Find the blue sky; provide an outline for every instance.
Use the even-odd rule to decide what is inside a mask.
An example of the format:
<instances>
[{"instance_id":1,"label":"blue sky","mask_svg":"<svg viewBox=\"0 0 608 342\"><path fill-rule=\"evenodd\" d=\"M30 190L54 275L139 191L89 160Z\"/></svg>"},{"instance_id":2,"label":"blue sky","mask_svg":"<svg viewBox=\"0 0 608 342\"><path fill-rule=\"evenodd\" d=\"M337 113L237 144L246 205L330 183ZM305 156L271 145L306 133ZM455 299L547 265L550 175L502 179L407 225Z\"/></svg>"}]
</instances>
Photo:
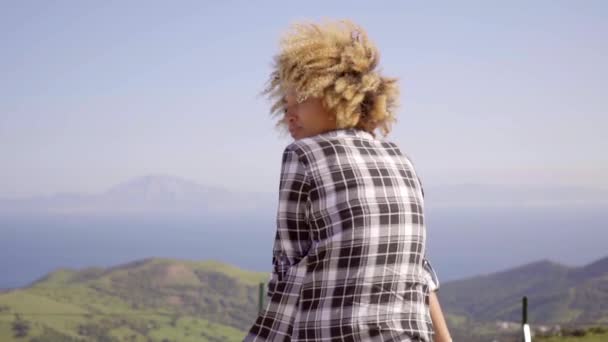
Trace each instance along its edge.
<instances>
[{"instance_id":1,"label":"blue sky","mask_svg":"<svg viewBox=\"0 0 608 342\"><path fill-rule=\"evenodd\" d=\"M426 4L421 2L317 1L221 1L97 1L0 1L0 159L0 197L16 197L67 192L100 192L127 179L153 173L171 174L205 184L235 189L272 192L277 190L281 151L291 140L278 135L268 114L269 102L257 95L264 85L280 35L294 20L348 17L364 26L381 51L381 70L400 79L402 92L399 120L390 136L412 159L425 184L433 185L466 183L503 184L581 185L608 188L608 104L606 96L608 87L608 5L602 1L569 1L449 2Z\"/></svg>"}]
</instances>

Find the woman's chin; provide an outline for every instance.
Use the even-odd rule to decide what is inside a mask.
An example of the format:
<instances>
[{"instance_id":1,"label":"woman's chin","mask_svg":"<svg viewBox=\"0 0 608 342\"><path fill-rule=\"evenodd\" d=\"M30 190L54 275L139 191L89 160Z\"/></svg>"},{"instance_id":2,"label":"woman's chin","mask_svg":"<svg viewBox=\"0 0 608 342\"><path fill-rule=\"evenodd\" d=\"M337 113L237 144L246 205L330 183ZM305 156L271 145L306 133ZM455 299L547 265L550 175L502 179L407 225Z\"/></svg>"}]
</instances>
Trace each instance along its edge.
<instances>
[{"instance_id":1,"label":"woman's chin","mask_svg":"<svg viewBox=\"0 0 608 342\"><path fill-rule=\"evenodd\" d=\"M294 130L290 130L290 134L293 139L296 140L303 138L302 133L299 128Z\"/></svg>"}]
</instances>

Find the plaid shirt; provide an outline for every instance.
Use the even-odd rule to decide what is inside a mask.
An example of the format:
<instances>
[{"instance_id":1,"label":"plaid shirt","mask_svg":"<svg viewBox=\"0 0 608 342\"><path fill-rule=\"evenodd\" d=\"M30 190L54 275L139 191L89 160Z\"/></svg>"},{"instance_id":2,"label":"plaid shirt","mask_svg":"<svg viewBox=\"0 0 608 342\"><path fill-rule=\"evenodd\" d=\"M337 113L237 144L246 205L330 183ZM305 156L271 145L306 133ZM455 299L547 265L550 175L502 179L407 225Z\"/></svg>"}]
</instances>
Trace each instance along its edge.
<instances>
[{"instance_id":1,"label":"plaid shirt","mask_svg":"<svg viewBox=\"0 0 608 342\"><path fill-rule=\"evenodd\" d=\"M426 258L425 249L426 234L423 210L423 190L412 163L394 143L377 139L365 131L354 129L339 129L295 141L285 148L282 159L276 235L273 251L273 268L269 280L266 305L243 341L433 341L433 329L429 309L429 291L438 289L439 283L435 272Z\"/></svg>"}]
</instances>

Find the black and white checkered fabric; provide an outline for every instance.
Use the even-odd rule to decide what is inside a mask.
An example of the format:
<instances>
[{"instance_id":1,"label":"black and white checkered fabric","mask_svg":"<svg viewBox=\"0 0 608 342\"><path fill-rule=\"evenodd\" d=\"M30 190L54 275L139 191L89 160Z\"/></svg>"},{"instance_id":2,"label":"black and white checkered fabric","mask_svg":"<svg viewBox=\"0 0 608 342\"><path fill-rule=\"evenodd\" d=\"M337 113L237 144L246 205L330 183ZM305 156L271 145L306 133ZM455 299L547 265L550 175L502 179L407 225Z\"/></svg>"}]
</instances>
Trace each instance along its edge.
<instances>
[{"instance_id":1,"label":"black and white checkered fabric","mask_svg":"<svg viewBox=\"0 0 608 342\"><path fill-rule=\"evenodd\" d=\"M439 281L425 254L426 235L422 186L410 160L394 143L376 138L364 131L356 129L339 129L295 141L284 149L280 181L276 236L273 251L273 268L269 281L266 304L243 341L433 341L433 329L429 309L429 291L439 288Z\"/></svg>"}]
</instances>

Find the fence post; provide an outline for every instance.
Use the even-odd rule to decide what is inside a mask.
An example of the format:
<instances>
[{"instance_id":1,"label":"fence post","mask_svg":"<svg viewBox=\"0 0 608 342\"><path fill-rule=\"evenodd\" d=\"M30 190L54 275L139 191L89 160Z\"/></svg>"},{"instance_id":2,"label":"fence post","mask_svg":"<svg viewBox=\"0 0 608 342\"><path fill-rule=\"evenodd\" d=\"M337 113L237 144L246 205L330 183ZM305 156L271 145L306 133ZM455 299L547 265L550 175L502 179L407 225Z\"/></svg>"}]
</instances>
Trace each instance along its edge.
<instances>
[{"instance_id":1,"label":"fence post","mask_svg":"<svg viewBox=\"0 0 608 342\"><path fill-rule=\"evenodd\" d=\"M531 342L531 334L530 327L528 323L528 300L527 296L524 296L522 300L522 318L523 342Z\"/></svg>"},{"instance_id":2,"label":"fence post","mask_svg":"<svg viewBox=\"0 0 608 342\"><path fill-rule=\"evenodd\" d=\"M264 306L264 297L265 283L261 282L259 285L259 312L261 312Z\"/></svg>"}]
</instances>

